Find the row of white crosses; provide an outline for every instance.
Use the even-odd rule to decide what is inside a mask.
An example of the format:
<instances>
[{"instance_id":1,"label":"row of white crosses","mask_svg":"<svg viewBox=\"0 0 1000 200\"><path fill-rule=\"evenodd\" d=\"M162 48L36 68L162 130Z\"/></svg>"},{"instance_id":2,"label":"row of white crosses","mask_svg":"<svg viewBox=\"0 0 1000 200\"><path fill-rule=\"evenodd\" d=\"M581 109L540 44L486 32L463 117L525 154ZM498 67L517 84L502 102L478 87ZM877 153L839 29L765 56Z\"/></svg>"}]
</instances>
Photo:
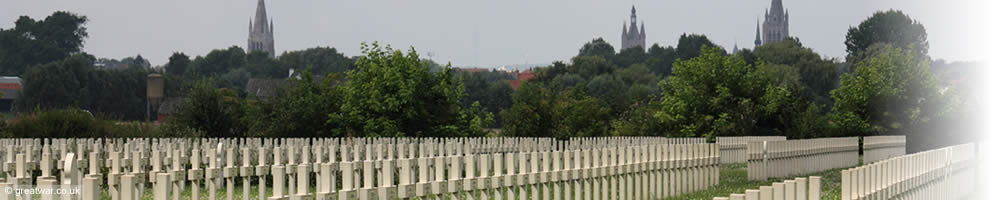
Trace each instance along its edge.
<instances>
[{"instance_id":1,"label":"row of white crosses","mask_svg":"<svg viewBox=\"0 0 1000 200\"><path fill-rule=\"evenodd\" d=\"M841 138L828 138L799 140L748 142L748 178L752 180L765 180L769 178L784 177L820 172L825 170L858 166L858 137L843 137Z\"/></svg>"},{"instance_id":2,"label":"row of white crosses","mask_svg":"<svg viewBox=\"0 0 1000 200\"><path fill-rule=\"evenodd\" d=\"M69 146L65 143L61 143L57 146L52 143L43 143L41 139L5 139L0 141L0 159L3 163L2 168L4 178L0 180L0 188L4 189L0 195L0 200L15 199L26 199L34 197L23 194L20 196L8 189L29 189L33 187L53 189L62 189L71 190L81 184L86 166L81 166L88 163L95 163L99 160L95 157L88 158L83 156L83 152L86 152L88 141L84 141L78 146ZM71 193L58 197L64 199L78 199L82 196L78 193ZM41 199L56 199L54 195L41 196ZM32 175L36 170L41 171L40 176L36 177ZM91 145L90 149L98 148L98 145ZM91 174L96 173L91 170Z\"/></svg>"},{"instance_id":3,"label":"row of white crosses","mask_svg":"<svg viewBox=\"0 0 1000 200\"><path fill-rule=\"evenodd\" d=\"M968 199L975 189L975 161L976 155L975 144L968 143L896 157L841 171L841 199L847 200L868 199L932 199L937 200Z\"/></svg>"},{"instance_id":4,"label":"row of white crosses","mask_svg":"<svg viewBox=\"0 0 1000 200\"><path fill-rule=\"evenodd\" d=\"M720 157L723 164L743 163L747 163L747 143L755 141L782 141L786 140L786 136L744 136L740 137L716 137L716 143L720 145Z\"/></svg>"},{"instance_id":5,"label":"row of white crosses","mask_svg":"<svg viewBox=\"0 0 1000 200\"><path fill-rule=\"evenodd\" d=\"M425 197L492 197L563 199L571 196L577 199L641 199L660 198L700 190L718 184L718 145L704 143L703 138L614 137L610 138L575 138L566 142L547 138L351 138L273 139L3 139L0 160L5 178L0 187L31 186L33 180L40 186L65 187L82 186L82 192L63 196L41 195L41 199L139 199L150 192L155 199L181 199L181 192L189 191L198 197L202 188L207 188L209 199L222 199L216 196L220 190L226 191L224 199L250 199L250 182L260 185L255 193L259 199L381 199ZM243 194L233 193L237 183L241 183ZM10 195L2 195L0 200L18 198ZM42 175L34 179L32 174L38 169ZM267 187L271 189L271 196L265 196ZM99 196L104 189L107 196Z\"/></svg>"},{"instance_id":6,"label":"row of white crosses","mask_svg":"<svg viewBox=\"0 0 1000 200\"><path fill-rule=\"evenodd\" d=\"M869 136L863 137L863 156L862 154L863 163L867 164L882 160L888 159L894 157L904 155L906 154L906 136Z\"/></svg>"},{"instance_id":7,"label":"row of white crosses","mask_svg":"<svg viewBox=\"0 0 1000 200\"><path fill-rule=\"evenodd\" d=\"M749 189L742 193L737 193L731 194L727 197L716 197L712 200L820 200L821 194L821 177L815 176L811 176L807 178L803 177L791 179L773 183L770 185L761 186L757 189Z\"/></svg>"}]
</instances>

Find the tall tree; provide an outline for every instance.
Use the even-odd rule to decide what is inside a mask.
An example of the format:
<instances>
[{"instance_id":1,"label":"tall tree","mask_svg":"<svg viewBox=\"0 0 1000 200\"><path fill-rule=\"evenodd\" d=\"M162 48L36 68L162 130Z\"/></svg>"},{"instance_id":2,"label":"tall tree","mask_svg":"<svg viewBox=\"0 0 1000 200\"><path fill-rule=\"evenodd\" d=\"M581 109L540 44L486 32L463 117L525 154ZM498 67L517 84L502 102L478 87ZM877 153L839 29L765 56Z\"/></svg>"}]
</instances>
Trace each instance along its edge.
<instances>
[{"instance_id":1,"label":"tall tree","mask_svg":"<svg viewBox=\"0 0 1000 200\"><path fill-rule=\"evenodd\" d=\"M277 58L282 69L287 70L287 69L304 70L311 67L313 72L317 74L338 73L343 73L355 68L353 60L344 56L344 55L335 48L331 47L316 47L303 50L286 52Z\"/></svg>"},{"instance_id":2,"label":"tall tree","mask_svg":"<svg viewBox=\"0 0 1000 200\"><path fill-rule=\"evenodd\" d=\"M84 54L77 54L61 61L51 63L31 68L22 76L24 88L21 97L17 99L18 111L29 112L37 108L44 109L55 109L71 107L89 110L101 117L128 120L141 120L146 116L146 89L145 85L148 69L102 70L94 68L94 57Z\"/></svg>"},{"instance_id":3,"label":"tall tree","mask_svg":"<svg viewBox=\"0 0 1000 200\"><path fill-rule=\"evenodd\" d=\"M190 65L191 65L191 61L188 56L183 53L179 52L175 52L169 57L169 61L165 67L167 73L175 75L184 75L187 71Z\"/></svg>"},{"instance_id":4,"label":"tall tree","mask_svg":"<svg viewBox=\"0 0 1000 200\"><path fill-rule=\"evenodd\" d=\"M542 82L530 81L520 87L514 96L514 104L511 108L501 111L501 116L505 122L501 132L506 136L535 137L556 137L558 138L610 136L612 116L611 109L601 104L599 99L586 95L583 90L573 89L558 91L545 87Z\"/></svg>"},{"instance_id":5,"label":"tall tree","mask_svg":"<svg viewBox=\"0 0 1000 200\"><path fill-rule=\"evenodd\" d=\"M247 127L246 122L243 118L246 112L246 103L231 90L227 89L216 89L211 80L202 80L197 82L194 86L188 93L187 99L180 105L177 112L169 118L168 123L189 127L207 134L206 137L239 137L246 136Z\"/></svg>"},{"instance_id":6,"label":"tall tree","mask_svg":"<svg viewBox=\"0 0 1000 200\"><path fill-rule=\"evenodd\" d=\"M314 80L312 76L303 76L299 78L288 79L290 86L283 96L272 101L265 100L249 101L248 114L250 130L254 135L272 137L331 137L331 131L341 126L338 120L328 124L329 114L339 112L343 95L340 94L339 87L329 87L343 77L332 74L322 80ZM309 68L305 72L309 73ZM341 135L332 135L338 137Z\"/></svg>"},{"instance_id":7,"label":"tall tree","mask_svg":"<svg viewBox=\"0 0 1000 200\"><path fill-rule=\"evenodd\" d=\"M918 55L926 55L929 47L926 31L923 25L908 16L901 11L897 10L890 10L888 11L879 11L874 14L861 23L856 27L850 27L846 35L846 39L845 44L848 55L847 59L852 65L858 61L865 59L861 53L865 51L870 46L877 43L886 43L892 46L903 49L905 51L912 51Z\"/></svg>"},{"instance_id":8,"label":"tall tree","mask_svg":"<svg viewBox=\"0 0 1000 200\"><path fill-rule=\"evenodd\" d=\"M766 134L776 134L785 135L784 131L790 130L794 123L788 119L795 119L792 115L806 106L790 89L774 84L773 74L760 68L754 69L740 59L724 56L722 50L716 47L705 46L699 56L692 59L675 63L674 74L669 80L660 83L663 90L663 96L659 102L660 107L655 116L665 125L666 133L675 136L736 136Z\"/></svg>"},{"instance_id":9,"label":"tall tree","mask_svg":"<svg viewBox=\"0 0 1000 200\"><path fill-rule=\"evenodd\" d=\"M628 67L634 64L642 63L646 61L648 56L645 51L645 49L639 48L630 48L628 49L623 49L620 53L616 54L613 60L614 64L618 66L616 67L623 68Z\"/></svg>"},{"instance_id":10,"label":"tall tree","mask_svg":"<svg viewBox=\"0 0 1000 200\"><path fill-rule=\"evenodd\" d=\"M484 127L492 123L492 115L475 103L470 107L462 106L461 99L466 95L463 83L452 75L450 66L445 66L442 73L432 73L428 62L421 61L415 50L411 49L406 53L386 47L379 47L377 43L372 45L362 44L363 56L357 62L358 69L348 72L347 81L343 86L344 98L340 113L332 113L330 122L342 122L346 124L344 128L334 131L346 131L346 136L408 136L412 137L447 136L481 136L485 134Z\"/></svg>"},{"instance_id":11,"label":"tall tree","mask_svg":"<svg viewBox=\"0 0 1000 200\"><path fill-rule=\"evenodd\" d=\"M675 60L677 60L677 53L674 47L668 47L664 48L657 44L653 44L649 50L647 59L645 63L651 70L655 72L659 75L663 77L669 76L671 74L672 66Z\"/></svg>"},{"instance_id":12,"label":"tall tree","mask_svg":"<svg viewBox=\"0 0 1000 200\"><path fill-rule=\"evenodd\" d=\"M832 91L832 95L835 101L833 109L834 114L833 118L841 128L844 135L907 134L911 132L919 132L920 125L933 121L950 110L950 106L945 102L935 76L929 70L929 60L921 55L918 51L907 51L886 44L882 51L859 62L856 71L853 75L849 74L841 75L841 87Z\"/></svg>"},{"instance_id":13,"label":"tall tree","mask_svg":"<svg viewBox=\"0 0 1000 200\"><path fill-rule=\"evenodd\" d=\"M147 69L151 67L151 65L149 61L144 58L140 55L138 55L135 57L127 58L122 60L124 63L125 61L128 66L128 68L137 69Z\"/></svg>"},{"instance_id":14,"label":"tall tree","mask_svg":"<svg viewBox=\"0 0 1000 200\"><path fill-rule=\"evenodd\" d=\"M596 56L601 57L607 60L611 59L615 56L615 52L614 47L601 38L597 38L589 42L584 45L579 51L578 56Z\"/></svg>"},{"instance_id":15,"label":"tall tree","mask_svg":"<svg viewBox=\"0 0 1000 200\"><path fill-rule=\"evenodd\" d=\"M798 80L802 84L795 84L804 87L802 90L809 99L828 109L832 106L833 102L829 95L830 91L838 87L840 81L838 77L840 73L839 67L835 60L831 59L825 59L811 49L804 47L797 38L790 38L781 42L765 44L754 49L752 56L766 64L779 65L785 65L793 67L797 74Z\"/></svg>"},{"instance_id":16,"label":"tall tree","mask_svg":"<svg viewBox=\"0 0 1000 200\"><path fill-rule=\"evenodd\" d=\"M7 76L18 76L24 73L28 67L61 60L81 51L85 39L88 35L87 30L84 25L87 21L86 17L63 11L57 11L43 20L37 21L27 16L22 16L14 23L16 27L9 29L0 29L0 74Z\"/></svg>"},{"instance_id":17,"label":"tall tree","mask_svg":"<svg viewBox=\"0 0 1000 200\"><path fill-rule=\"evenodd\" d=\"M719 47L712 42L704 35L696 34L682 34L678 40L677 48L676 49L677 55L677 59L684 60L690 59L698 56L701 52L703 45L712 48Z\"/></svg>"},{"instance_id":18,"label":"tall tree","mask_svg":"<svg viewBox=\"0 0 1000 200\"><path fill-rule=\"evenodd\" d=\"M250 73L251 77L258 78L288 78L287 70L280 66L276 60L270 57L267 51L254 51L247 55L247 61L246 70Z\"/></svg>"},{"instance_id":19,"label":"tall tree","mask_svg":"<svg viewBox=\"0 0 1000 200\"><path fill-rule=\"evenodd\" d=\"M217 49L210 52L204 57L196 57L192 64L197 76L203 76L214 77L223 75L232 70L244 68L246 64L246 54L243 49L237 46L233 46L226 49Z\"/></svg>"}]
</instances>

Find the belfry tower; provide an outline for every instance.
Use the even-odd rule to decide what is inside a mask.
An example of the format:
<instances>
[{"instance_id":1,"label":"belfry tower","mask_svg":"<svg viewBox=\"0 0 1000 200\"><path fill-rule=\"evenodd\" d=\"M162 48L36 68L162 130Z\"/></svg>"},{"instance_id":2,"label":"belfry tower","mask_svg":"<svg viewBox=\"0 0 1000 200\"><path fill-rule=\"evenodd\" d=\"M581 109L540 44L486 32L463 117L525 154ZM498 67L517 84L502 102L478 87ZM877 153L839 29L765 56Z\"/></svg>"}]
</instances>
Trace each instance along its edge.
<instances>
[{"instance_id":1,"label":"belfry tower","mask_svg":"<svg viewBox=\"0 0 1000 200\"><path fill-rule=\"evenodd\" d=\"M260 51L266 51L273 58L275 55L274 40L273 36L274 30L273 20L269 22L267 16L264 0L258 0L258 3L255 17L251 19L249 27L249 35L247 48L247 52Z\"/></svg>"},{"instance_id":2,"label":"belfry tower","mask_svg":"<svg viewBox=\"0 0 1000 200\"><path fill-rule=\"evenodd\" d=\"M762 44L780 42L789 37L789 27L788 23L789 19L787 10L783 8L782 1L780 0L772 0L770 10L765 10L765 19L761 29L763 30L762 39Z\"/></svg>"},{"instance_id":3,"label":"belfry tower","mask_svg":"<svg viewBox=\"0 0 1000 200\"><path fill-rule=\"evenodd\" d=\"M622 45L621 50L638 47L643 49L645 52L645 43L646 35L645 31L644 22L641 26L641 31L637 24L636 10L633 5L631 12L631 25L626 28L626 24L623 24L622 39Z\"/></svg>"}]
</instances>

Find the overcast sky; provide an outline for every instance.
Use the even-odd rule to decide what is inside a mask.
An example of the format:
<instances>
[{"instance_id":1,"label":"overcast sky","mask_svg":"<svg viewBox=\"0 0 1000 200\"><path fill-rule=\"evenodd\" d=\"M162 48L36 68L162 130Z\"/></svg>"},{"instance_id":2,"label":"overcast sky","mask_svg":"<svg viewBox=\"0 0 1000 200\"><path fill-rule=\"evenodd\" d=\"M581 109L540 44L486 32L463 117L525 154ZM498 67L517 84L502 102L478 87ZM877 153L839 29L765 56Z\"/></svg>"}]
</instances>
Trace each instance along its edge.
<instances>
[{"instance_id":1,"label":"overcast sky","mask_svg":"<svg viewBox=\"0 0 1000 200\"><path fill-rule=\"evenodd\" d=\"M647 24L647 44L676 45L677 39L683 33L705 34L714 42L729 50L736 44L743 48L753 46L756 19L762 17L771 0L639 0L618 1L598 0L371 0L353 1L326 0L266 0L268 16L274 19L276 49L279 53L319 46L332 46L349 56L360 55L360 42L378 41L400 49L414 46L423 58L432 51L437 62L451 62L456 66L496 67L504 64L547 63L557 60L569 60L585 42L601 36L618 49L621 43L621 26L628 18L630 6L636 5L639 20ZM39 20L57 10L64 10L87 16L90 20L86 25L90 35L85 44L85 51L98 57L118 59L141 54L155 65L163 65L172 52L184 52L190 56L203 55L211 50L237 45L245 48L248 35L247 28L258 0L0 0L0 28L12 28L17 17L23 14ZM790 34L826 57L844 58L845 54L844 38L848 28L861 22L876 10L899 9L924 24L928 31L931 56L936 59L959 60L982 60L978 39L984 37L982 28L978 28L984 15L978 0L783 0L790 14Z\"/></svg>"}]
</instances>

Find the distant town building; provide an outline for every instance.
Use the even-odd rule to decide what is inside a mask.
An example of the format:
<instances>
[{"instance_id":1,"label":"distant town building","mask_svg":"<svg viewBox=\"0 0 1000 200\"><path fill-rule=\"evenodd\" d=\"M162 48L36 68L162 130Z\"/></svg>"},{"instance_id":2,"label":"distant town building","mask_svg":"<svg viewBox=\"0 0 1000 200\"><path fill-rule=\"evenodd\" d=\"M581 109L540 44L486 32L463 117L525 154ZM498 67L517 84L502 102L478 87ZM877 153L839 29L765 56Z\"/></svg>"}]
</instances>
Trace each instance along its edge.
<instances>
[{"instance_id":1,"label":"distant town building","mask_svg":"<svg viewBox=\"0 0 1000 200\"><path fill-rule=\"evenodd\" d=\"M643 49L645 52L645 45L646 35L645 30L644 23L641 24L641 30L637 25L636 9L634 5L631 11L631 22L630 26L626 26L626 24L623 24L622 37L622 45L621 50L638 47Z\"/></svg>"},{"instance_id":2,"label":"distant town building","mask_svg":"<svg viewBox=\"0 0 1000 200\"><path fill-rule=\"evenodd\" d=\"M179 110L179 108L187 99L183 97L168 97L162 101L157 109L157 122L162 123L166 123L170 116L176 114Z\"/></svg>"},{"instance_id":3,"label":"distant town building","mask_svg":"<svg viewBox=\"0 0 1000 200\"><path fill-rule=\"evenodd\" d=\"M517 90L521 84L526 81L530 80L536 77L536 76L532 71L531 69L517 73L517 79L515 80L509 80L509 83L511 87L515 90Z\"/></svg>"},{"instance_id":4,"label":"distant town building","mask_svg":"<svg viewBox=\"0 0 1000 200\"><path fill-rule=\"evenodd\" d=\"M772 0L770 9L765 11L765 19L763 25L758 28L755 44L757 46L770 43L780 42L789 37L789 23L788 25L789 18L787 9L783 8L782 1L780 0ZM760 29L763 29L763 37L760 31Z\"/></svg>"},{"instance_id":5,"label":"distant town building","mask_svg":"<svg viewBox=\"0 0 1000 200\"><path fill-rule=\"evenodd\" d=\"M23 87L21 83L21 79L18 77L3 76L5 77L0 77L0 90L3 94L0 97L0 112L9 112L13 111L14 105L15 100L19 97L20 92L22 91Z\"/></svg>"},{"instance_id":6,"label":"distant town building","mask_svg":"<svg viewBox=\"0 0 1000 200\"><path fill-rule=\"evenodd\" d=\"M463 72L489 72L492 70L485 68L452 68L456 71Z\"/></svg>"},{"instance_id":7,"label":"distant town building","mask_svg":"<svg viewBox=\"0 0 1000 200\"><path fill-rule=\"evenodd\" d=\"M281 95L284 91L288 89L290 85L288 81L284 79L249 79L246 88L248 96L252 96L261 99L265 99L269 100L274 99Z\"/></svg>"},{"instance_id":8,"label":"distant town building","mask_svg":"<svg viewBox=\"0 0 1000 200\"><path fill-rule=\"evenodd\" d=\"M247 48L247 52L260 51L268 52L271 57L275 57L274 39L273 35L274 29L273 19L269 21L267 17L264 0L258 0L258 3L255 17L251 19L249 27L249 36Z\"/></svg>"}]
</instances>

